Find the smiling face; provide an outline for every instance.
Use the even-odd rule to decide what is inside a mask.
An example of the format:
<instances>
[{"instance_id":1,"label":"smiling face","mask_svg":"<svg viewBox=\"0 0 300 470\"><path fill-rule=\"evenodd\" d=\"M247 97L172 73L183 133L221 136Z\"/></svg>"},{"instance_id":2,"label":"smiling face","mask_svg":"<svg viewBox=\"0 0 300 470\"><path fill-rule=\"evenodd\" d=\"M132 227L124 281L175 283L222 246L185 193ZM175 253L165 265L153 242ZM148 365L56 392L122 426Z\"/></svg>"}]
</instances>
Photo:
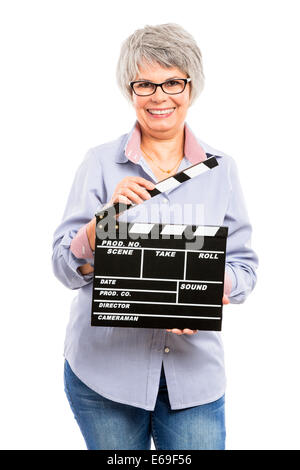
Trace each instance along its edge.
<instances>
[{"instance_id":1,"label":"smiling face","mask_svg":"<svg viewBox=\"0 0 300 470\"><path fill-rule=\"evenodd\" d=\"M164 93L161 87L157 87L156 92L149 96L137 96L132 92L133 103L136 113L137 119L143 131L154 137L161 138L170 138L183 129L186 116L190 101L190 85L188 82L185 89L182 93L175 95L171 95ZM165 68L157 64L151 64L142 63L139 67L139 71L134 80L148 80L155 83L161 83L167 80L175 78L187 78L186 74L176 67ZM159 112L159 114L153 114Z\"/></svg>"}]
</instances>

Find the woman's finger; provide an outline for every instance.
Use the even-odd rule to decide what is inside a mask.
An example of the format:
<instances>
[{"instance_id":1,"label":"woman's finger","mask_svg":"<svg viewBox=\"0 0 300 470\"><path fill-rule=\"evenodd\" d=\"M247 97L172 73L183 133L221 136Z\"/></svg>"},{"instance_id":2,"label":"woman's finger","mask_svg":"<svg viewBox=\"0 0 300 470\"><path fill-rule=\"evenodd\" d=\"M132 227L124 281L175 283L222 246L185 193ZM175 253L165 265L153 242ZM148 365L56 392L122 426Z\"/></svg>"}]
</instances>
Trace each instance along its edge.
<instances>
[{"instance_id":1,"label":"woman's finger","mask_svg":"<svg viewBox=\"0 0 300 470\"><path fill-rule=\"evenodd\" d=\"M113 203L118 202L124 202L127 204L140 204L151 197L147 189L150 190L154 188L155 184L148 180L144 178L140 177L126 177L118 183L117 187L116 187L111 200ZM121 199L121 196L128 199Z\"/></svg>"},{"instance_id":2,"label":"woman's finger","mask_svg":"<svg viewBox=\"0 0 300 470\"><path fill-rule=\"evenodd\" d=\"M174 328L172 329L167 329L166 331L174 333L179 335L183 334L187 334L191 335L196 333L199 330L183 329L185 330L179 329Z\"/></svg>"},{"instance_id":3,"label":"woman's finger","mask_svg":"<svg viewBox=\"0 0 300 470\"><path fill-rule=\"evenodd\" d=\"M119 193L120 194L124 195L134 203L139 204L143 202L143 199L142 199L133 191L129 188L127 187L122 187L124 188L120 188Z\"/></svg>"},{"instance_id":4,"label":"woman's finger","mask_svg":"<svg viewBox=\"0 0 300 470\"><path fill-rule=\"evenodd\" d=\"M139 204L145 201L143 200L149 199L151 198L150 194L144 189L135 183L131 182L130 182L124 186L120 187L116 192L116 196L123 195L121 196L126 196L130 201L131 202L138 204Z\"/></svg>"},{"instance_id":5,"label":"woman's finger","mask_svg":"<svg viewBox=\"0 0 300 470\"><path fill-rule=\"evenodd\" d=\"M130 181L131 180L139 184L140 185L144 186L149 189L154 189L155 185L154 183L149 180L146 179L141 177L130 177Z\"/></svg>"},{"instance_id":6,"label":"woman's finger","mask_svg":"<svg viewBox=\"0 0 300 470\"><path fill-rule=\"evenodd\" d=\"M113 199L112 203L114 203L118 202L128 204L132 204L132 202L125 196L121 194L116 194L114 198Z\"/></svg>"},{"instance_id":7,"label":"woman's finger","mask_svg":"<svg viewBox=\"0 0 300 470\"><path fill-rule=\"evenodd\" d=\"M137 194L142 198L145 200L146 199L151 199L151 197L147 190L137 184L133 182L130 182L130 183L127 187Z\"/></svg>"}]
</instances>

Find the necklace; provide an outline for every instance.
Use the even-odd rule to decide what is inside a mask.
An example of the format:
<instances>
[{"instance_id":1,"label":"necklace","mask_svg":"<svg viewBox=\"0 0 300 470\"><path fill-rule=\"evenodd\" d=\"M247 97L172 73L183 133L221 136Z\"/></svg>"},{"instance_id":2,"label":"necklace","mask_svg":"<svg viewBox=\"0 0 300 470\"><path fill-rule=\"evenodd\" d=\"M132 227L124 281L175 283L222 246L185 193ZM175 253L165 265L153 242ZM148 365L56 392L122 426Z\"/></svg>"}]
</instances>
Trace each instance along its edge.
<instances>
[{"instance_id":1,"label":"necklace","mask_svg":"<svg viewBox=\"0 0 300 470\"><path fill-rule=\"evenodd\" d=\"M142 153L143 152L159 169L163 172L169 174L175 169L182 158L183 157L180 157L176 164L175 165L175 166L168 170L165 170L163 169L156 163L155 162L142 148L141 146Z\"/></svg>"}]
</instances>

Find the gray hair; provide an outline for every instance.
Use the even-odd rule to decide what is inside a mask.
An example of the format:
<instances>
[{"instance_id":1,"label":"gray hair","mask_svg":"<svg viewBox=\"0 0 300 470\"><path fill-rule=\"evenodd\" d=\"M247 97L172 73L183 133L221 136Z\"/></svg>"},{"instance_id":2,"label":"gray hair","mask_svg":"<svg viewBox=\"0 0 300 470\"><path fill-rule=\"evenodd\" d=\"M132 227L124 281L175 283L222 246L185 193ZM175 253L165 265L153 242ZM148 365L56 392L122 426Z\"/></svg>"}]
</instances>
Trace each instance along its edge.
<instances>
[{"instance_id":1,"label":"gray hair","mask_svg":"<svg viewBox=\"0 0 300 470\"><path fill-rule=\"evenodd\" d=\"M164 67L177 67L191 78L191 90L190 103L191 105L203 89L205 79L202 64L202 54L196 42L190 33L186 31L179 25L172 23L153 26L147 25L142 29L138 29L123 42L117 66L117 82L122 92L129 101L132 102L132 90L128 83L134 80L139 71L138 67L144 61L150 64L157 63Z\"/></svg>"}]
</instances>

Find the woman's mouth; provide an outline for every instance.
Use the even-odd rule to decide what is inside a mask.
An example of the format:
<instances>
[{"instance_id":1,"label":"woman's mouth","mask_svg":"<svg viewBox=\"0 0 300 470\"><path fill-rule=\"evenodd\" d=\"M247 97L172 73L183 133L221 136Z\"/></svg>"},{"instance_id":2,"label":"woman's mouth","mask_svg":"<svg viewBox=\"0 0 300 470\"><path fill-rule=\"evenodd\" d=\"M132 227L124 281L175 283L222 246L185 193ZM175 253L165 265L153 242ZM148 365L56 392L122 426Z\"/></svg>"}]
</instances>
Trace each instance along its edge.
<instances>
[{"instance_id":1,"label":"woman's mouth","mask_svg":"<svg viewBox=\"0 0 300 470\"><path fill-rule=\"evenodd\" d=\"M154 118L165 118L171 116L175 109L176 108L168 108L162 109L156 108L158 109L152 108L148 109L147 110L148 114L149 114Z\"/></svg>"}]
</instances>

